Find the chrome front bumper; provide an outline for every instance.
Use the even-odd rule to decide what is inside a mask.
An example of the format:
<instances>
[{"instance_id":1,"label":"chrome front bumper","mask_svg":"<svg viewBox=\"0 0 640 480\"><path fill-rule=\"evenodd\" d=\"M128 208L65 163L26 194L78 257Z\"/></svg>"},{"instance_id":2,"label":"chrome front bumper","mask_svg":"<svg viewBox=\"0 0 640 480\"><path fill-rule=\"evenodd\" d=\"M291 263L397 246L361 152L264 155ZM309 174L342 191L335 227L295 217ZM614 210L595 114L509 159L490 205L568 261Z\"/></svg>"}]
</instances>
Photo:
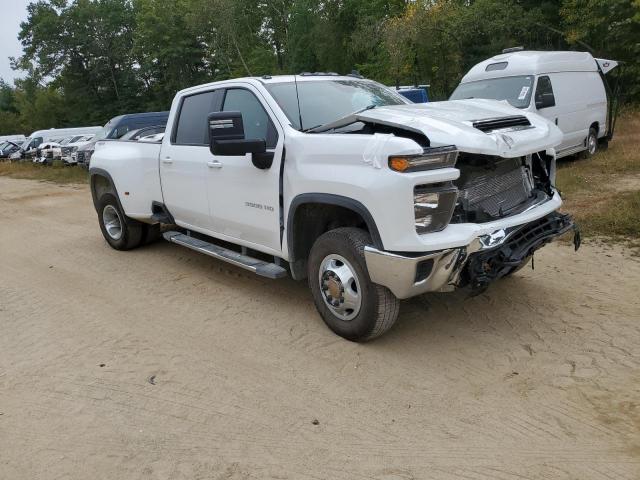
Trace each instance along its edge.
<instances>
[{"instance_id":1,"label":"chrome front bumper","mask_svg":"<svg viewBox=\"0 0 640 480\"><path fill-rule=\"evenodd\" d=\"M570 216L554 212L536 221L504 229L499 229L487 235L479 236L466 246L432 252L410 253L396 253L379 250L369 246L365 247L364 255L371 280L375 283L385 286L399 299L405 299L428 292L451 291L465 283L472 283L475 289L479 281L484 282L483 286L498 278L519 262L526 262L534 251L551 241L573 230L576 249L579 247L580 239L578 230ZM483 269L487 268L487 272L476 272L477 268L469 274L472 278L465 278L462 283L461 275L470 259L477 263L478 257L482 259Z\"/></svg>"},{"instance_id":2,"label":"chrome front bumper","mask_svg":"<svg viewBox=\"0 0 640 480\"><path fill-rule=\"evenodd\" d=\"M370 277L373 282L387 287L398 298L403 299L433 291L451 291L454 287L448 288L449 280L454 272L454 268L463 252L461 248L426 253L419 255L411 255L400 253L394 253L383 251L367 246L364 253L367 266ZM418 266L426 263L430 273L424 278L418 278Z\"/></svg>"}]
</instances>

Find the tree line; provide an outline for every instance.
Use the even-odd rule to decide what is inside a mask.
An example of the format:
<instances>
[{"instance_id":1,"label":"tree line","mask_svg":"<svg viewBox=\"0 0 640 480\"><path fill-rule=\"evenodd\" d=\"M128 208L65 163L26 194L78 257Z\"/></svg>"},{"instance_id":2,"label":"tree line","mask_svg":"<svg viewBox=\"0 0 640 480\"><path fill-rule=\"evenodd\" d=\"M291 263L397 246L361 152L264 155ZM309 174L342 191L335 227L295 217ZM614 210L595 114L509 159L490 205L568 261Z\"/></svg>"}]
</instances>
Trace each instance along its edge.
<instances>
[{"instance_id":1,"label":"tree line","mask_svg":"<svg viewBox=\"0 0 640 480\"><path fill-rule=\"evenodd\" d=\"M640 101L640 0L36 0L28 6L28 19L21 24L19 39L23 46L23 56L11 59L13 67L25 74L12 85L0 80L0 133L29 132L41 128L102 124L117 114L168 109L176 91L196 84L243 76L324 71L347 73L354 71L388 85L429 83L431 98L446 99L469 67L512 46L543 50L568 49L590 51L596 56L624 61L623 88L627 101Z\"/></svg>"}]
</instances>

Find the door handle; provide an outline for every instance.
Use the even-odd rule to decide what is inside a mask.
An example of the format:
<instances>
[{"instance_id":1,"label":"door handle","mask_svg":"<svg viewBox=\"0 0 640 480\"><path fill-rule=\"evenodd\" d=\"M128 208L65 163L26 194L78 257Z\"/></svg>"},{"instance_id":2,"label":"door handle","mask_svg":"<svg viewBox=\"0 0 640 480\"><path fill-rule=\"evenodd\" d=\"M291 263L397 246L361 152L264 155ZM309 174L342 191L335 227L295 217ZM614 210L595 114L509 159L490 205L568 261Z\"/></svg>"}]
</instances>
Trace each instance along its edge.
<instances>
[{"instance_id":1,"label":"door handle","mask_svg":"<svg viewBox=\"0 0 640 480\"><path fill-rule=\"evenodd\" d=\"M208 160L207 165L209 168L216 168L218 169L223 167L223 165L221 162L217 161L209 161Z\"/></svg>"},{"instance_id":2,"label":"door handle","mask_svg":"<svg viewBox=\"0 0 640 480\"><path fill-rule=\"evenodd\" d=\"M173 162L173 161L170 157L166 157L162 159L162 163L167 164L172 164Z\"/></svg>"}]
</instances>

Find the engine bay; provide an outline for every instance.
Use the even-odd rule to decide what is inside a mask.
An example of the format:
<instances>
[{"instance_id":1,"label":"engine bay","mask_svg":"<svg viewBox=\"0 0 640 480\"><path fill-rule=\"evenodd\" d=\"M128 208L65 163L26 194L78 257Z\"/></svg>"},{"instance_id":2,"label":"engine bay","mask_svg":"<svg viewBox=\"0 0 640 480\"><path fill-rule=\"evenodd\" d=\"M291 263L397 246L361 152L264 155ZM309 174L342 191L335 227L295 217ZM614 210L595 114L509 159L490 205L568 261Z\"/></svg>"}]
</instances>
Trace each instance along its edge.
<instances>
[{"instance_id":1,"label":"engine bay","mask_svg":"<svg viewBox=\"0 0 640 480\"><path fill-rule=\"evenodd\" d=\"M451 223L485 223L516 214L547 200L552 196L552 158L547 156L543 152L521 157L510 158L461 152L455 165L460 171L460 177L452 183L458 188L458 197Z\"/></svg>"}]
</instances>

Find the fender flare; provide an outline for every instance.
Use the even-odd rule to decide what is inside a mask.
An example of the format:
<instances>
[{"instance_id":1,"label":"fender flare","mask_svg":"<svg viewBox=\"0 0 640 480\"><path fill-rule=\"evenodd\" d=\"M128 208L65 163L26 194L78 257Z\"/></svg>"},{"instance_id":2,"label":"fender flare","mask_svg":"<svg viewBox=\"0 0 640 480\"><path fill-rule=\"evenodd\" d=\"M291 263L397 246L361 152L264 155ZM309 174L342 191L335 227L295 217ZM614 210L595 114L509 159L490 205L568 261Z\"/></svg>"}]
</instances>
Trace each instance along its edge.
<instances>
[{"instance_id":1,"label":"fender flare","mask_svg":"<svg viewBox=\"0 0 640 480\"><path fill-rule=\"evenodd\" d=\"M122 204L116 187L112 177L106 170L99 168L89 168L90 178L90 188L92 196L94 207L97 211L98 200L94 185L94 177L99 176L104 177L109 183L115 195L118 205L122 212L126 212Z\"/></svg>"},{"instance_id":2,"label":"fender flare","mask_svg":"<svg viewBox=\"0 0 640 480\"><path fill-rule=\"evenodd\" d=\"M287 244L289 251L290 261L295 261L292 250L294 242L293 222L298 208L302 205L311 203L316 204L323 204L339 206L349 209L360 215L366 224L369 231L375 248L380 250L384 250L384 246L374 219L368 209L360 202L354 199L347 197L333 194L321 193L306 193L297 195L290 203L287 220Z\"/></svg>"}]
</instances>

